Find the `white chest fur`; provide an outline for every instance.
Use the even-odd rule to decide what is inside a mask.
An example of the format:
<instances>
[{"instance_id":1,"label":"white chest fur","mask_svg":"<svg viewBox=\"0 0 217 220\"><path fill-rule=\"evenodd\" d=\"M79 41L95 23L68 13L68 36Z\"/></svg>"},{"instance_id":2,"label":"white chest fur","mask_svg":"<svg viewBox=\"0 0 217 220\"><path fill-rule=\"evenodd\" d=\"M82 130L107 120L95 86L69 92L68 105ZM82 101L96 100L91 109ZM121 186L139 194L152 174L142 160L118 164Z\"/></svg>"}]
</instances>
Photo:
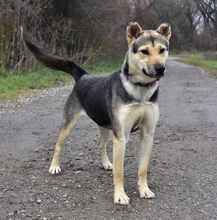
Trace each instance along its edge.
<instances>
[{"instance_id":1,"label":"white chest fur","mask_svg":"<svg viewBox=\"0 0 217 220\"><path fill-rule=\"evenodd\" d=\"M148 102L156 90L157 90L158 86L158 81L152 86L144 87L136 85L136 83L132 83L132 82L126 79L126 76L122 75L122 81L123 85L127 92L137 100L144 103Z\"/></svg>"},{"instance_id":2,"label":"white chest fur","mask_svg":"<svg viewBox=\"0 0 217 220\"><path fill-rule=\"evenodd\" d=\"M145 127L150 131L154 130L158 120L159 116L159 108L157 103L154 103L148 102L146 103L132 103L134 104L120 106L117 114L119 122L122 126L124 129L125 134L131 132L129 131L135 130L142 127Z\"/></svg>"}]
</instances>

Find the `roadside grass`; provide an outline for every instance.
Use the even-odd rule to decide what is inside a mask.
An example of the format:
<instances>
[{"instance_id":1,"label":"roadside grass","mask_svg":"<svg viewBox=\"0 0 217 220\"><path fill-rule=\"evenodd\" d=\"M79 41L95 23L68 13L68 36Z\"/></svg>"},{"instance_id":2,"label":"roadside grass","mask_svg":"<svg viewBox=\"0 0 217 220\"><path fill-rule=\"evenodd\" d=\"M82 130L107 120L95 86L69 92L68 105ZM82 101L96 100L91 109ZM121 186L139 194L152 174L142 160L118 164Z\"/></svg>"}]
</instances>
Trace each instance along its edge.
<instances>
[{"instance_id":1,"label":"roadside grass","mask_svg":"<svg viewBox=\"0 0 217 220\"><path fill-rule=\"evenodd\" d=\"M39 65L35 70L30 73L16 74L12 74L9 72L0 72L0 102L13 99L16 99L22 96L27 96L35 92L35 90L39 90L58 86L62 86L73 83L73 78L69 74L61 72L50 70ZM176 55L181 58L180 61L202 68L209 72L212 75L217 78L217 56L215 52L207 52L205 53L184 53ZM94 75L106 75L113 72L121 69L122 64L123 60L119 60L115 62L97 61L86 64L84 67L85 70Z\"/></svg>"},{"instance_id":2,"label":"roadside grass","mask_svg":"<svg viewBox=\"0 0 217 220\"><path fill-rule=\"evenodd\" d=\"M181 61L204 69L209 73L216 78L217 78L217 57L216 52L210 51L212 52L198 53L186 54L177 55L181 57Z\"/></svg>"},{"instance_id":3,"label":"roadside grass","mask_svg":"<svg viewBox=\"0 0 217 220\"><path fill-rule=\"evenodd\" d=\"M0 102L5 101L11 99L16 99L22 96L29 95L35 92L35 90L39 90L48 88L58 86L66 85L67 83L71 83L73 80L71 76L67 74L61 72L49 70L46 68L38 67L36 70L30 73L17 74L12 74L8 72L1 72L0 75Z\"/></svg>"},{"instance_id":4,"label":"roadside grass","mask_svg":"<svg viewBox=\"0 0 217 220\"><path fill-rule=\"evenodd\" d=\"M118 60L120 61L112 62L106 62L102 61L94 62L89 63L84 66L84 69L90 73L97 76L98 75L105 75L113 73L115 71L116 71L120 70L122 66L123 60Z\"/></svg>"},{"instance_id":5,"label":"roadside grass","mask_svg":"<svg viewBox=\"0 0 217 220\"><path fill-rule=\"evenodd\" d=\"M73 78L68 74L63 72L55 71L45 68L39 65L35 70L30 73L16 74L12 74L9 72L3 71L5 72L0 72L0 102L8 100L16 99L22 96L27 96L33 93L37 90L40 90L58 86L62 86L73 83ZM121 63L117 62L118 63L113 63L93 62L95 63L90 63L84 66L84 69L94 75L101 75L111 73L121 68Z\"/></svg>"}]
</instances>

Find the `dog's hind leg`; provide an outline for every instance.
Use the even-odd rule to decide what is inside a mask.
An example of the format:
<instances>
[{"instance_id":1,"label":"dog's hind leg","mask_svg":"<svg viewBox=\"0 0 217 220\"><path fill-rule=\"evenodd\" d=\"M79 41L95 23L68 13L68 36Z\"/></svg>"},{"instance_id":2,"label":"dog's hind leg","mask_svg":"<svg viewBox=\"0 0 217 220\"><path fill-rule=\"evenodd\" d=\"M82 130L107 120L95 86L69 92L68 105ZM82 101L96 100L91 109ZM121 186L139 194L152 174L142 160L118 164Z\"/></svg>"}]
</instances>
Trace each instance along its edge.
<instances>
[{"instance_id":1,"label":"dog's hind leg","mask_svg":"<svg viewBox=\"0 0 217 220\"><path fill-rule=\"evenodd\" d=\"M59 133L57 142L55 148L53 158L50 166L49 171L51 174L57 174L61 172L61 170L59 164L59 159L62 148L62 146L64 143L66 139L72 131L76 125L77 122L82 114L82 109L77 101L76 97L72 97L74 96L71 94L68 99L65 106L64 113L64 120L61 125Z\"/></svg>"},{"instance_id":2,"label":"dog's hind leg","mask_svg":"<svg viewBox=\"0 0 217 220\"><path fill-rule=\"evenodd\" d=\"M106 170L112 170L113 168L113 166L108 157L106 149L106 145L110 137L111 132L110 130L99 126L100 134L100 139L99 139L97 144L98 146L99 153L101 157L103 166Z\"/></svg>"},{"instance_id":3,"label":"dog's hind leg","mask_svg":"<svg viewBox=\"0 0 217 220\"><path fill-rule=\"evenodd\" d=\"M62 147L66 139L72 131L74 128L77 122L80 117L80 115L78 114L76 115L74 115L70 123L66 125L65 122L62 123L58 137L57 143L56 144L52 161L50 166L49 171L52 174L57 174L61 172L61 170L59 164L59 159Z\"/></svg>"}]
</instances>

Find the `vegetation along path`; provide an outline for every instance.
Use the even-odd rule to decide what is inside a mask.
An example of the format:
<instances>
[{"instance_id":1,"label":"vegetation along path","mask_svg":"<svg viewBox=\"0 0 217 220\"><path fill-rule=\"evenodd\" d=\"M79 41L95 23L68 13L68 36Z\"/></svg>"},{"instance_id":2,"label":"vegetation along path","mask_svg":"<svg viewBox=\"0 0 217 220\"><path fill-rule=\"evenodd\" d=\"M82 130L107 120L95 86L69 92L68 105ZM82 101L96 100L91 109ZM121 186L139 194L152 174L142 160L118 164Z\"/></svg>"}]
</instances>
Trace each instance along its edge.
<instances>
[{"instance_id":1,"label":"vegetation along path","mask_svg":"<svg viewBox=\"0 0 217 220\"><path fill-rule=\"evenodd\" d=\"M130 206L122 206L113 204L112 172L103 170L96 147L96 141L99 135L97 126L86 117L83 117L75 130L66 143L61 158L62 174L54 176L49 174L48 170L58 132L58 127L61 122L63 105L73 86L52 89L38 93L28 99L12 102L2 103L0 109L0 218L5 220L26 219L52 220L60 219L64 220L75 219L106 219L110 220L129 219L179 219L183 220L192 219L216 219L217 213L217 168L216 164L217 158L216 150L217 138L217 81L200 69L170 59L167 64L167 75L162 79L159 99L160 107L160 117L156 132L156 136L149 169L149 185L157 197L150 200L140 199L137 189L137 163L138 149L138 133L132 133L127 147L125 161L125 183L127 192L131 199ZM110 158L112 153L111 141L108 147Z\"/></svg>"}]
</instances>

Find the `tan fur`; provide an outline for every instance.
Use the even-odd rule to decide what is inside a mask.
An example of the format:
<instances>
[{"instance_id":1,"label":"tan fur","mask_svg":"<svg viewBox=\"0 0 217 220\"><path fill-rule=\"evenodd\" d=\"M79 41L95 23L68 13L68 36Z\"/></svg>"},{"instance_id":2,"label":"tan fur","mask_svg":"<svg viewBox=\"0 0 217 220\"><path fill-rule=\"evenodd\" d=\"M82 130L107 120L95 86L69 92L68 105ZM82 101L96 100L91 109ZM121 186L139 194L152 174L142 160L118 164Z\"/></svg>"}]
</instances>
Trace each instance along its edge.
<instances>
[{"instance_id":1,"label":"tan fur","mask_svg":"<svg viewBox=\"0 0 217 220\"><path fill-rule=\"evenodd\" d=\"M69 124L66 128L62 127L60 131L58 136L58 140L56 144L52 161L50 166L49 171L52 174L56 174L60 172L61 172L61 170L59 164L59 159L62 148L63 145L66 139L70 133L71 133L80 117L82 114L80 113L75 115Z\"/></svg>"},{"instance_id":2,"label":"tan fur","mask_svg":"<svg viewBox=\"0 0 217 220\"><path fill-rule=\"evenodd\" d=\"M111 133L111 131L110 130L99 126L100 134L100 140L99 138L97 145L98 143L98 147L99 153L101 157L102 162L104 169L108 170L112 170L113 168L113 166L108 157L106 149L106 145L108 140L109 140Z\"/></svg>"},{"instance_id":3,"label":"tan fur","mask_svg":"<svg viewBox=\"0 0 217 220\"><path fill-rule=\"evenodd\" d=\"M126 32L126 37L128 44L129 45L134 42L137 37L143 33L143 31L139 24L136 22L130 22L127 27ZM132 32L136 34L134 35L132 35Z\"/></svg>"},{"instance_id":4,"label":"tan fur","mask_svg":"<svg viewBox=\"0 0 217 220\"><path fill-rule=\"evenodd\" d=\"M164 35L167 40L168 42L170 38L172 33L171 34L171 29L170 25L169 25L165 23L162 24L155 30L162 35Z\"/></svg>"},{"instance_id":5,"label":"tan fur","mask_svg":"<svg viewBox=\"0 0 217 220\"><path fill-rule=\"evenodd\" d=\"M114 163L113 169L114 177L114 203L128 204L129 199L125 193L124 194L123 181L124 177L123 172L123 161L126 143L130 134L131 129L135 126L141 130L140 137L139 169L138 174L139 179L138 182L140 197L149 198L153 198L154 194L149 188L147 182L147 172L151 150L153 145L154 133L156 124L158 120L159 114L158 104L148 103L138 103L138 104L120 107L117 114L121 124L124 124L124 129L122 132L121 137L118 141L113 136L114 152L114 157L113 155Z\"/></svg>"}]
</instances>

